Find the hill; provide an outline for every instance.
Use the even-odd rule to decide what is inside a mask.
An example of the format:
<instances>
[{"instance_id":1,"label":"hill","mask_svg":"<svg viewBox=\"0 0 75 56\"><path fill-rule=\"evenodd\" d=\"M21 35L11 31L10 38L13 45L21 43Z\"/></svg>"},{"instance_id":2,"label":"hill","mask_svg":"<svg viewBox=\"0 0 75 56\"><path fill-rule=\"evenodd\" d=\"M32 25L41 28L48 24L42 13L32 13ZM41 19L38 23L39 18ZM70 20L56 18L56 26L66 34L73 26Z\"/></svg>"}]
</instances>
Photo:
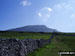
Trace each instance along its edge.
<instances>
[{"instance_id":1,"label":"hill","mask_svg":"<svg viewBox=\"0 0 75 56\"><path fill-rule=\"evenodd\" d=\"M8 30L6 31L17 31L30 32L53 32L53 31L57 32L57 30L46 27L48 26L42 25L29 25L27 26L21 27Z\"/></svg>"}]
</instances>

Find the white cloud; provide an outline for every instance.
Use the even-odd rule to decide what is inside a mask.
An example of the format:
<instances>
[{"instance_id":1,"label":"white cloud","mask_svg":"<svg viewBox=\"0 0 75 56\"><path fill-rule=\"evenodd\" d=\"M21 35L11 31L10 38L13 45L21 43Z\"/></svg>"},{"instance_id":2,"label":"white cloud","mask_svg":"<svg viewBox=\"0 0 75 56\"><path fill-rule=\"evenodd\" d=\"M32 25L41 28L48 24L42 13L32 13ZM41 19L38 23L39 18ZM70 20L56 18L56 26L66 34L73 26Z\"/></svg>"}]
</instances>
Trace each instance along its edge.
<instances>
[{"instance_id":1,"label":"white cloud","mask_svg":"<svg viewBox=\"0 0 75 56\"><path fill-rule=\"evenodd\" d=\"M53 7L61 9L65 7L66 5L66 3L59 3L61 4L57 4Z\"/></svg>"},{"instance_id":2,"label":"white cloud","mask_svg":"<svg viewBox=\"0 0 75 56\"><path fill-rule=\"evenodd\" d=\"M40 12L37 14L41 17L42 16Z\"/></svg>"},{"instance_id":3,"label":"white cloud","mask_svg":"<svg viewBox=\"0 0 75 56\"><path fill-rule=\"evenodd\" d=\"M55 7L60 8L61 8L63 7L59 4L58 4L56 5L55 6Z\"/></svg>"},{"instance_id":4,"label":"white cloud","mask_svg":"<svg viewBox=\"0 0 75 56\"><path fill-rule=\"evenodd\" d=\"M51 14L52 9L48 7L44 7L46 8L42 8L39 12L38 15L42 17L49 17Z\"/></svg>"},{"instance_id":5,"label":"white cloud","mask_svg":"<svg viewBox=\"0 0 75 56\"><path fill-rule=\"evenodd\" d=\"M69 18L70 19L70 18L75 18L75 0L67 0L68 1L62 2L54 5L53 10L55 15L55 14L56 11L56 14L59 18L61 16L65 17L66 19ZM58 14L59 14L59 15ZM60 16L59 15L60 15Z\"/></svg>"},{"instance_id":6,"label":"white cloud","mask_svg":"<svg viewBox=\"0 0 75 56\"><path fill-rule=\"evenodd\" d=\"M71 8L70 4L68 4L64 2L65 3L60 3L55 5L54 8L59 9L67 9Z\"/></svg>"},{"instance_id":7,"label":"white cloud","mask_svg":"<svg viewBox=\"0 0 75 56\"><path fill-rule=\"evenodd\" d=\"M45 22L50 18L52 10L52 8L46 7L43 8L39 11L38 16Z\"/></svg>"},{"instance_id":8,"label":"white cloud","mask_svg":"<svg viewBox=\"0 0 75 56\"><path fill-rule=\"evenodd\" d=\"M51 13L52 9L51 8L47 8L49 12L50 11Z\"/></svg>"},{"instance_id":9,"label":"white cloud","mask_svg":"<svg viewBox=\"0 0 75 56\"><path fill-rule=\"evenodd\" d=\"M31 2L30 2L26 0L23 0L19 3L24 6L31 5Z\"/></svg>"},{"instance_id":10,"label":"white cloud","mask_svg":"<svg viewBox=\"0 0 75 56\"><path fill-rule=\"evenodd\" d=\"M75 18L75 14L73 14L72 13L71 18Z\"/></svg>"},{"instance_id":11,"label":"white cloud","mask_svg":"<svg viewBox=\"0 0 75 56\"><path fill-rule=\"evenodd\" d=\"M75 6L75 0L65 0L66 2L59 3L54 6L54 8L58 9L62 9L73 10L75 8L74 4Z\"/></svg>"}]
</instances>

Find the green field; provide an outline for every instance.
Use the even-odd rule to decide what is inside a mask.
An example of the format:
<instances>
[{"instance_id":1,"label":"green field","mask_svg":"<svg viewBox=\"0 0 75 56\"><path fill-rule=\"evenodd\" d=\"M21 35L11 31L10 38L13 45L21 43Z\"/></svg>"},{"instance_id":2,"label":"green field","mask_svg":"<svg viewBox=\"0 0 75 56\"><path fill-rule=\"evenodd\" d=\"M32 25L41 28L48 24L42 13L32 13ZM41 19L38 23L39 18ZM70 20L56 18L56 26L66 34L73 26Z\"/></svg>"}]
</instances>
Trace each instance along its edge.
<instances>
[{"instance_id":1,"label":"green field","mask_svg":"<svg viewBox=\"0 0 75 56\"><path fill-rule=\"evenodd\" d=\"M9 32L3 31L5 32L0 32L0 38L13 38L24 39L28 38L37 39L43 38L44 39L49 39L49 37L53 34L49 33L44 33L40 32L42 33L37 32L39 33L31 32Z\"/></svg>"},{"instance_id":2,"label":"green field","mask_svg":"<svg viewBox=\"0 0 75 56\"><path fill-rule=\"evenodd\" d=\"M64 51L62 52L67 51L75 51L75 36L74 35L75 33L70 34L72 33L65 33L63 34L62 32L61 34L55 35L54 39L51 41L51 43L41 48L40 48L33 52L28 55L29 56L59 56L58 52L60 51ZM0 32L0 38L14 38L23 39L27 38L38 39L42 38L45 39L49 39L52 34L53 33L36 33L22 32ZM64 56L75 56L75 55L61 55ZM71 36L67 36L70 35L71 35ZM73 35L74 36L72 36L72 35Z\"/></svg>"},{"instance_id":3,"label":"green field","mask_svg":"<svg viewBox=\"0 0 75 56\"><path fill-rule=\"evenodd\" d=\"M66 36L58 35L60 36L55 36L54 38L50 44L45 46L46 47L41 48L38 50L28 55L31 56L59 56L58 52L61 51L63 52L68 51L66 52L71 51L75 51L75 36ZM75 55L61 55L64 56L75 56Z\"/></svg>"}]
</instances>

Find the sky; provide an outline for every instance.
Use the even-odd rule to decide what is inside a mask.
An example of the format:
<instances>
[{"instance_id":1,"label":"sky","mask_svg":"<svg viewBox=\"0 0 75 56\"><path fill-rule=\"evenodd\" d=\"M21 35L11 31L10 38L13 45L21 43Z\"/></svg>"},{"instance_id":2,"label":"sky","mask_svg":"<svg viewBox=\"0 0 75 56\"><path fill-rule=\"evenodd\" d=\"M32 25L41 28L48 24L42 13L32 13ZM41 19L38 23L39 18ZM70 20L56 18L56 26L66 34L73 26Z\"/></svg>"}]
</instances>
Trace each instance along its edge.
<instances>
[{"instance_id":1,"label":"sky","mask_svg":"<svg viewBox=\"0 0 75 56\"><path fill-rule=\"evenodd\" d=\"M59 30L57 31L66 32L75 32L75 0L0 0L0 30L6 30L10 29L24 26L29 25L45 25L50 28L55 29Z\"/></svg>"}]
</instances>

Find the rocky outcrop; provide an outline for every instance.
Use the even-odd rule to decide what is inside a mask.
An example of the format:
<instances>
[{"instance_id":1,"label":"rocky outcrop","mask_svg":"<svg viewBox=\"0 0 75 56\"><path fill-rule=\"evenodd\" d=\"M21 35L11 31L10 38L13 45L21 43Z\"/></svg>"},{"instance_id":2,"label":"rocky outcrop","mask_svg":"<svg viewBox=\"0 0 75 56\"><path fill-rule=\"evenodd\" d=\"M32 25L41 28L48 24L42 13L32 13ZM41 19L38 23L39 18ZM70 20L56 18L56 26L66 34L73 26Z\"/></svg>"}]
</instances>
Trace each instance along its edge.
<instances>
[{"instance_id":1,"label":"rocky outcrop","mask_svg":"<svg viewBox=\"0 0 75 56\"><path fill-rule=\"evenodd\" d=\"M25 56L29 53L32 52L38 48L39 48L49 43L49 41L48 40L40 39L26 39L22 40L16 39L0 39L0 56Z\"/></svg>"}]
</instances>

